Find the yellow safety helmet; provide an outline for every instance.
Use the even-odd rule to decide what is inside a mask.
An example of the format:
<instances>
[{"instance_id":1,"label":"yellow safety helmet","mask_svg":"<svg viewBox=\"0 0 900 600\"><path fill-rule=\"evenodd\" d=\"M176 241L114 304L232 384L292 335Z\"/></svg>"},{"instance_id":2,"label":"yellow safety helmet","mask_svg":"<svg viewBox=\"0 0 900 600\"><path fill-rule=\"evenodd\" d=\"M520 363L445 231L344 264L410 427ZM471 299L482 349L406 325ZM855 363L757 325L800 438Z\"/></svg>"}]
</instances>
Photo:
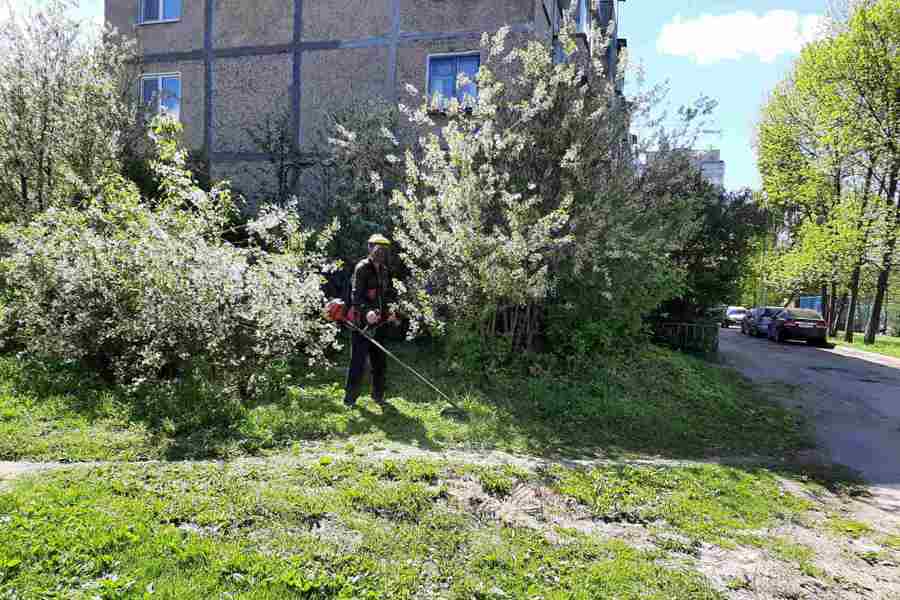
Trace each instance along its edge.
<instances>
[{"instance_id":1,"label":"yellow safety helmet","mask_svg":"<svg viewBox=\"0 0 900 600\"><path fill-rule=\"evenodd\" d=\"M373 234L369 239L367 243L371 245L374 244L376 245L391 246L391 241L386 237L380 234Z\"/></svg>"}]
</instances>

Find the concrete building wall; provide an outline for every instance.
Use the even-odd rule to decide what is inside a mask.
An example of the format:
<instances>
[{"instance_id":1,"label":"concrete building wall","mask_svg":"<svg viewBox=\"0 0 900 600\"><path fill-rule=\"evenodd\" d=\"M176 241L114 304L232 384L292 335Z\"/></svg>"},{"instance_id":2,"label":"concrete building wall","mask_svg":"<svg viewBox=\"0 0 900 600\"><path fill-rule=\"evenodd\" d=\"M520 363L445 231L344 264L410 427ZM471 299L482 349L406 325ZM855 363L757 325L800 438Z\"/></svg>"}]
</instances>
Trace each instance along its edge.
<instances>
[{"instance_id":1,"label":"concrete building wall","mask_svg":"<svg viewBox=\"0 0 900 600\"><path fill-rule=\"evenodd\" d=\"M248 2L247 0L215 0L212 42L215 48L227 48L284 44L289 44L293 41L294 7L294 0L273 0ZM202 1L194 0L191 4L203 5Z\"/></svg>"},{"instance_id":2,"label":"concrete building wall","mask_svg":"<svg viewBox=\"0 0 900 600\"><path fill-rule=\"evenodd\" d=\"M303 62L302 92L300 107L300 127L304 141L311 139L311 134L320 123L323 112L340 106L351 99L386 95L387 90L389 47L366 47L304 53Z\"/></svg>"},{"instance_id":3,"label":"concrete building wall","mask_svg":"<svg viewBox=\"0 0 900 600\"><path fill-rule=\"evenodd\" d=\"M204 0L182 0L182 18L173 22L138 24L139 0L105 0L105 18L107 23L117 28L121 33L131 35L137 38L141 48L145 54L185 51L203 47L204 42L205 22Z\"/></svg>"},{"instance_id":4,"label":"concrete building wall","mask_svg":"<svg viewBox=\"0 0 900 600\"><path fill-rule=\"evenodd\" d=\"M343 0L339 1L304 1L302 39L307 40L357 40L388 35L393 30L394 0Z\"/></svg>"},{"instance_id":5,"label":"concrete building wall","mask_svg":"<svg viewBox=\"0 0 900 600\"><path fill-rule=\"evenodd\" d=\"M695 161L703 176L709 183L724 188L725 168L725 163L721 158L720 150L708 150L696 152Z\"/></svg>"},{"instance_id":6,"label":"concrete building wall","mask_svg":"<svg viewBox=\"0 0 900 600\"><path fill-rule=\"evenodd\" d=\"M104 15L106 24L110 26L114 27L124 34L132 34L135 26L138 7L132 3L126 2L118 2L107 0L104 7Z\"/></svg>"},{"instance_id":7,"label":"concrete building wall","mask_svg":"<svg viewBox=\"0 0 900 600\"><path fill-rule=\"evenodd\" d=\"M238 189L248 192L272 175L265 159L246 132L268 117L287 116L297 143L303 143L320 123L323 112L353 98L377 95L406 100L404 86L408 82L421 91L426 90L429 55L480 51L480 34L510 24L515 40L548 35L553 31L545 15L544 3L564 0L239 0L182 0L182 18L174 23L137 25L138 0L106 0L106 21L139 39L144 56L145 73L180 72L182 77L182 116L187 144L195 151L208 151L213 177L230 177Z\"/></svg>"},{"instance_id":8,"label":"concrete building wall","mask_svg":"<svg viewBox=\"0 0 900 600\"><path fill-rule=\"evenodd\" d=\"M458 31L470 30L491 31L508 24L534 24L534 0L457 0L453 1L439 0L400 0L401 30L409 32Z\"/></svg>"},{"instance_id":9,"label":"concrete building wall","mask_svg":"<svg viewBox=\"0 0 900 600\"><path fill-rule=\"evenodd\" d=\"M213 66L213 83L212 110L213 118L212 153L245 153L257 150L247 129L263 123L267 116L277 118L291 113L292 59L291 55L270 55L218 59Z\"/></svg>"},{"instance_id":10,"label":"concrete building wall","mask_svg":"<svg viewBox=\"0 0 900 600\"><path fill-rule=\"evenodd\" d=\"M228 181L234 194L242 196L251 204L241 207L251 213L259 202L264 202L269 199L268 195L274 188L273 183L276 179L276 174L271 164L267 162L256 160L247 161L237 160L226 160L212 163L210 167L211 178L215 181Z\"/></svg>"}]
</instances>

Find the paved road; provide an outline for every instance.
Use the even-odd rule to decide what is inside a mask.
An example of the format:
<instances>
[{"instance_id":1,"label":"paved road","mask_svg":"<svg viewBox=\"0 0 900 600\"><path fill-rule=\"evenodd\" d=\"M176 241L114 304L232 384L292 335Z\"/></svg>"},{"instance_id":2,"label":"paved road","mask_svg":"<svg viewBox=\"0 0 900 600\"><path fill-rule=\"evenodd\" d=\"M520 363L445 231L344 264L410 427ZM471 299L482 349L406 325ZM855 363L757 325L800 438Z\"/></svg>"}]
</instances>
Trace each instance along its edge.
<instances>
[{"instance_id":1,"label":"paved road","mask_svg":"<svg viewBox=\"0 0 900 600\"><path fill-rule=\"evenodd\" d=\"M843 464L857 470L874 485L900 492L900 361L858 351L836 348L832 350L810 347L800 343L776 344L765 339L742 336L736 328L721 331L721 353L727 363L758 383L797 388L795 394L786 394L787 401L805 413L812 422L820 444L833 462Z\"/></svg>"}]
</instances>

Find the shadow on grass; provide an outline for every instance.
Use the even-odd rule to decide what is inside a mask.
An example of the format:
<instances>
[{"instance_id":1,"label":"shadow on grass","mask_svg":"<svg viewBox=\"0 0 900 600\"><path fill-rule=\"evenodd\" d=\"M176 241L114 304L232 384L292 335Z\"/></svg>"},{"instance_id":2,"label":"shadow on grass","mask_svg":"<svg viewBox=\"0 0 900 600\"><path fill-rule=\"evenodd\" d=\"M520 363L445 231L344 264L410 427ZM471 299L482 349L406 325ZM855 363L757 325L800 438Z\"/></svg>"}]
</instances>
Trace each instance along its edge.
<instances>
[{"instance_id":1,"label":"shadow on grass","mask_svg":"<svg viewBox=\"0 0 900 600\"><path fill-rule=\"evenodd\" d=\"M859 472L844 465L819 463L806 461L796 462L777 466L773 465L769 468L783 476L801 481L814 483L839 496L860 497L867 497L871 495L867 489L865 481Z\"/></svg>"},{"instance_id":2,"label":"shadow on grass","mask_svg":"<svg viewBox=\"0 0 900 600\"><path fill-rule=\"evenodd\" d=\"M388 406L378 409L363 393L358 409L347 409L342 403L346 355L336 357L336 367L311 374L295 365L293 381L302 382L250 406L211 395L176 398L169 404L131 398L71 365L37 368L7 356L1 373L13 395L37 405L52 397L59 407L54 415L60 418L67 412L81 416L88 427L102 428L109 419L141 424L161 457L169 460L219 458L276 451L309 441L359 439L370 442L391 441L430 449L443 448L498 449L550 457L587 458L602 456L609 458L631 453L686 459L749 454L778 456L810 445L801 419L762 396L733 372L696 358L652 346L627 358L610 359L577 375L475 379L444 369L441 353L429 344L394 344L393 349L465 408L468 417L464 422L441 414L447 403L397 364L388 364ZM54 427L54 416L50 414L47 426Z\"/></svg>"}]
</instances>

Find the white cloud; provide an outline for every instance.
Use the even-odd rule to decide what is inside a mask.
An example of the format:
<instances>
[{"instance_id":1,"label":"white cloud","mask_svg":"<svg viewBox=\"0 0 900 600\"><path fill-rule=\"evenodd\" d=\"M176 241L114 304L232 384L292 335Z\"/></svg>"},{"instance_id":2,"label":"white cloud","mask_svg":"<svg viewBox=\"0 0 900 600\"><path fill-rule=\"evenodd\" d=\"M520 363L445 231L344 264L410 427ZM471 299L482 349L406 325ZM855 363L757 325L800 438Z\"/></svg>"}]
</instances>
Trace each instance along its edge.
<instances>
[{"instance_id":1,"label":"white cloud","mask_svg":"<svg viewBox=\"0 0 900 600\"><path fill-rule=\"evenodd\" d=\"M728 60L738 60L752 55L767 63L774 62L781 54L798 54L804 45L820 36L824 22L824 16L814 14L802 15L796 11L775 10L759 15L745 10L723 15L711 15L705 14L693 19L683 19L679 14L669 23L665 25L657 40L657 50L662 54L688 57L700 64L711 64Z\"/></svg>"}]
</instances>

